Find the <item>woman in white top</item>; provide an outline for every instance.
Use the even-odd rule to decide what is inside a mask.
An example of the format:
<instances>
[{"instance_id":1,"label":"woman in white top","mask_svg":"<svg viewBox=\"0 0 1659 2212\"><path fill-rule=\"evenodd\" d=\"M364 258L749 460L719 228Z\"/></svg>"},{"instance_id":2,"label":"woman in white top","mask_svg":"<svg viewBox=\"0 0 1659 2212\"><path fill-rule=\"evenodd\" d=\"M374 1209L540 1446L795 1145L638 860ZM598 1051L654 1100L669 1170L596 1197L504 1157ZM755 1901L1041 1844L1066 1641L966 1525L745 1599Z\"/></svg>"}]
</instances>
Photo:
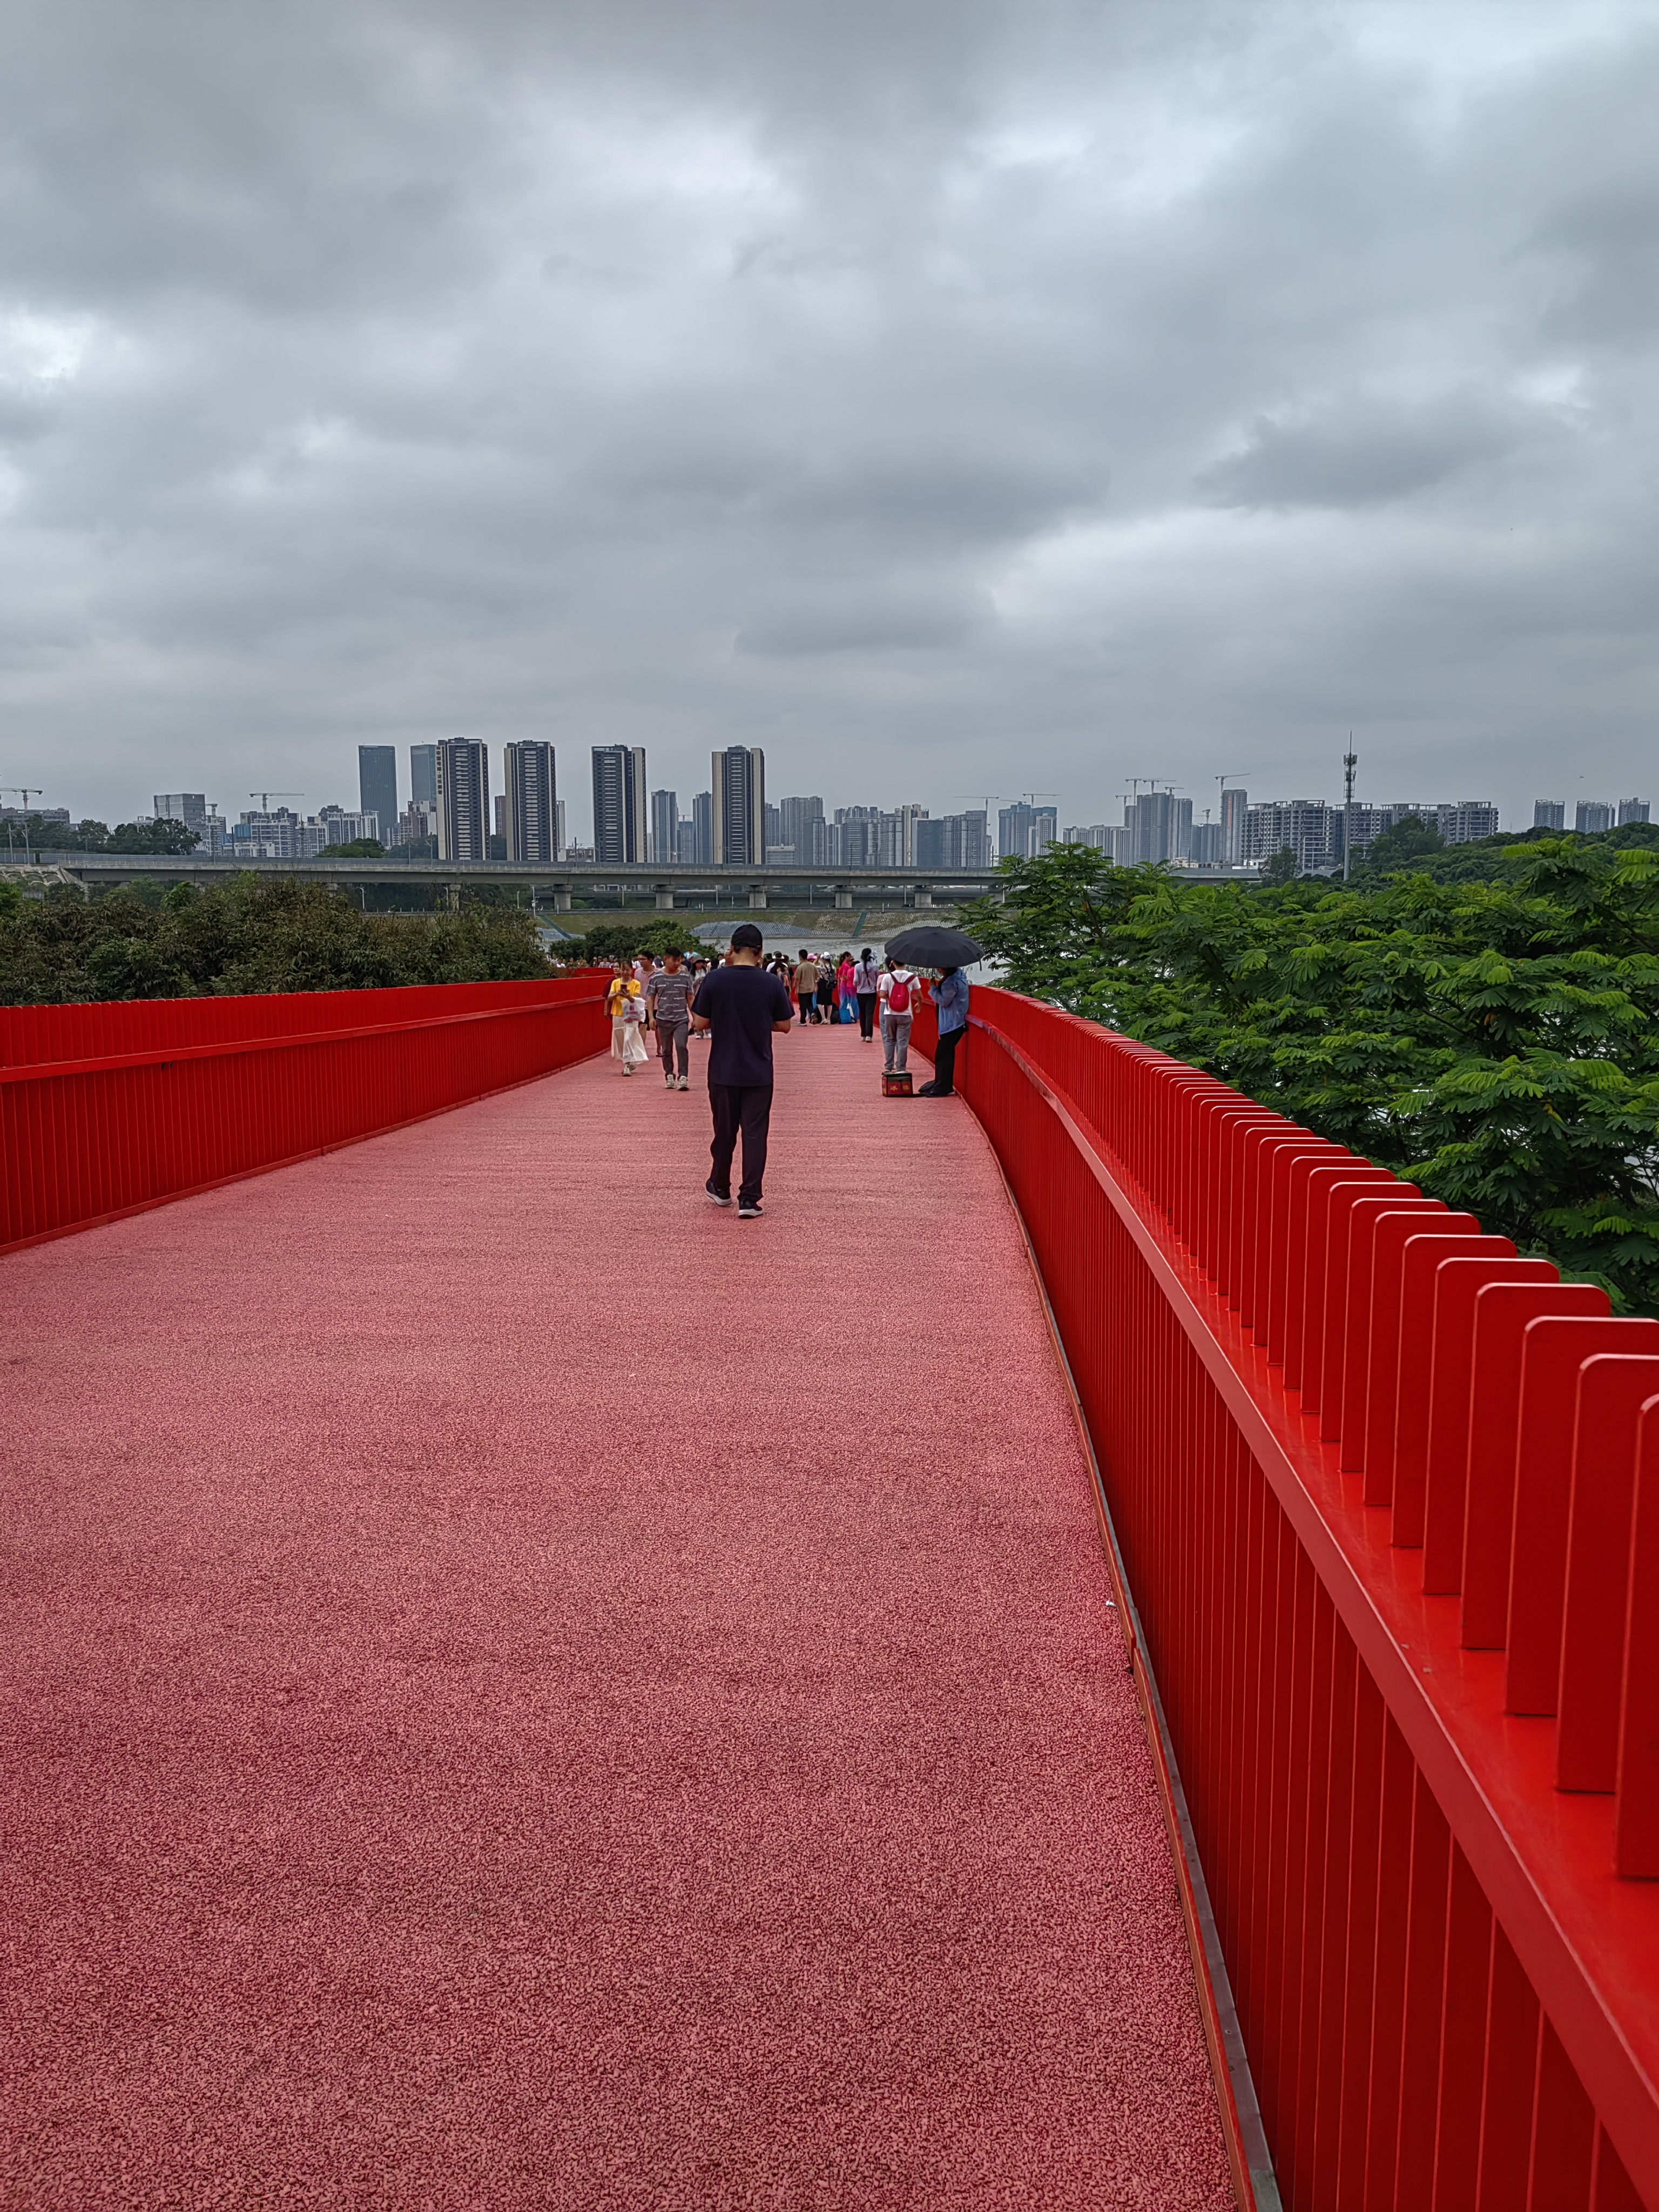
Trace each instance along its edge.
<instances>
[{"instance_id":1,"label":"woman in white top","mask_svg":"<svg viewBox=\"0 0 1659 2212\"><path fill-rule=\"evenodd\" d=\"M861 1041L872 1041L874 1018L878 1002L879 988L879 974L870 947L862 948L854 969L854 990L857 1001Z\"/></svg>"},{"instance_id":2,"label":"woman in white top","mask_svg":"<svg viewBox=\"0 0 1659 2212\"><path fill-rule=\"evenodd\" d=\"M889 956L878 981L884 1072L903 1072L907 1067L908 1048L919 981L914 972L901 967Z\"/></svg>"}]
</instances>

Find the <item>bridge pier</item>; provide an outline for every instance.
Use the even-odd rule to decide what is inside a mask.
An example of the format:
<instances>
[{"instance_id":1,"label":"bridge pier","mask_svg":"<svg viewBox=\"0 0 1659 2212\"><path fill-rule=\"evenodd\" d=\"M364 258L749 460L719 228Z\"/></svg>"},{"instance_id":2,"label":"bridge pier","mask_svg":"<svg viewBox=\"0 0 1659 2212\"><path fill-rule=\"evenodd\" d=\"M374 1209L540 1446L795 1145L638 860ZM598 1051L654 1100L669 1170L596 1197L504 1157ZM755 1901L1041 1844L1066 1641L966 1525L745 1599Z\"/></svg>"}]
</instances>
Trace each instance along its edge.
<instances>
[{"instance_id":1,"label":"bridge pier","mask_svg":"<svg viewBox=\"0 0 1659 2212\"><path fill-rule=\"evenodd\" d=\"M769 894L765 886L751 886L748 892L748 905L750 909L757 911L767 909L769 903Z\"/></svg>"},{"instance_id":2,"label":"bridge pier","mask_svg":"<svg viewBox=\"0 0 1659 2212\"><path fill-rule=\"evenodd\" d=\"M852 887L847 884L838 884L835 887L834 898L835 908L841 911L851 911L854 902Z\"/></svg>"},{"instance_id":3,"label":"bridge pier","mask_svg":"<svg viewBox=\"0 0 1659 2212\"><path fill-rule=\"evenodd\" d=\"M659 911L672 913L674 909L674 894L672 885L659 883L654 888L655 908Z\"/></svg>"},{"instance_id":4,"label":"bridge pier","mask_svg":"<svg viewBox=\"0 0 1659 2212\"><path fill-rule=\"evenodd\" d=\"M554 910L557 913L568 913L571 911L572 894L568 887L556 887L553 893Z\"/></svg>"},{"instance_id":5,"label":"bridge pier","mask_svg":"<svg viewBox=\"0 0 1659 2212\"><path fill-rule=\"evenodd\" d=\"M914 904L916 908L931 910L933 905L933 886L919 884L914 887Z\"/></svg>"}]
</instances>

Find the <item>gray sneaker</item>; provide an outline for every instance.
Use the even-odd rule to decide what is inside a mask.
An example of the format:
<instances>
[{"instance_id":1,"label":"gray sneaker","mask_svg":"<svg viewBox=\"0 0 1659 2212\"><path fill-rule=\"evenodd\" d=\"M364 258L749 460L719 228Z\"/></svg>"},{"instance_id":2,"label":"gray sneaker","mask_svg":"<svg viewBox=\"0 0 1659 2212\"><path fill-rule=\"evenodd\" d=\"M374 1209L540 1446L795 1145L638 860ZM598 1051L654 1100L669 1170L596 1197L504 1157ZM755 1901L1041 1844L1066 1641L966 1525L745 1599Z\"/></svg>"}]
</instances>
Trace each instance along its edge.
<instances>
[{"instance_id":1,"label":"gray sneaker","mask_svg":"<svg viewBox=\"0 0 1659 2212\"><path fill-rule=\"evenodd\" d=\"M676 1087L680 1091L687 1091L689 1088L689 1079L684 1076L680 1076L678 1079Z\"/></svg>"}]
</instances>

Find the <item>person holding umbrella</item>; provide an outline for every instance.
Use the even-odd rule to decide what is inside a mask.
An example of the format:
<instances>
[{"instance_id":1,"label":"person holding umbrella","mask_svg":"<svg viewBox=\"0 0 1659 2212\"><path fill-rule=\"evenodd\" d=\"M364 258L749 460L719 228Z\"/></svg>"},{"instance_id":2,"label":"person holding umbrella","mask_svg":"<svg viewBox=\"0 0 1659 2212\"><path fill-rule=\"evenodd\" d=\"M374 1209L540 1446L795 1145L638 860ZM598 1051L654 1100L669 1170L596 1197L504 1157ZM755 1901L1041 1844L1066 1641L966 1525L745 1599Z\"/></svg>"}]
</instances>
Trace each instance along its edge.
<instances>
[{"instance_id":1,"label":"person holding umbrella","mask_svg":"<svg viewBox=\"0 0 1659 2212\"><path fill-rule=\"evenodd\" d=\"M983 957L979 944L962 932L940 926L922 925L906 931L888 943L888 955L941 971L929 994L937 1012L939 1033L933 1081L920 1088L917 1096L947 1097L954 1095L954 1070L957 1054L966 1036L970 988L964 967Z\"/></svg>"},{"instance_id":2,"label":"person holding umbrella","mask_svg":"<svg viewBox=\"0 0 1659 2212\"><path fill-rule=\"evenodd\" d=\"M920 1087L917 1097L948 1097L953 1095L955 1059L959 1046L965 1040L970 988L964 970L957 964L944 969L938 981L932 985L928 994L936 1010L938 1031L934 1080Z\"/></svg>"}]
</instances>

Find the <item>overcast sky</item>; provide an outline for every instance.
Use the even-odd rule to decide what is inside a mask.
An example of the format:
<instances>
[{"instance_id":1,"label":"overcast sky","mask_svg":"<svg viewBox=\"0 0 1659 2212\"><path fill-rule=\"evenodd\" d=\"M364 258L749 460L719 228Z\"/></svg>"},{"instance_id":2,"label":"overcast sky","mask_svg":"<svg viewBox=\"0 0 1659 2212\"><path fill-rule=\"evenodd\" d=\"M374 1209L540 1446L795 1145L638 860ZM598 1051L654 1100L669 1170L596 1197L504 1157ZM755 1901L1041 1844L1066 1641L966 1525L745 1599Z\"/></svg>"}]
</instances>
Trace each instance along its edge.
<instances>
[{"instance_id":1,"label":"overcast sky","mask_svg":"<svg viewBox=\"0 0 1659 2212\"><path fill-rule=\"evenodd\" d=\"M1115 819L1129 777L1172 781L1204 810L1225 771L1261 797L1334 794L1351 725L1368 798L1489 796L1527 823L1534 796L1659 797L1659 4L1528 0L33 0L5 6L0 158L0 777L113 821L164 789L205 789L233 818L257 786L351 801L359 741L407 744L459 732L505 740L554 739L574 836L587 823L590 744L644 743L652 786L704 788L711 745L763 744L769 792L954 810L974 794L1055 793L1062 822Z\"/></svg>"}]
</instances>

